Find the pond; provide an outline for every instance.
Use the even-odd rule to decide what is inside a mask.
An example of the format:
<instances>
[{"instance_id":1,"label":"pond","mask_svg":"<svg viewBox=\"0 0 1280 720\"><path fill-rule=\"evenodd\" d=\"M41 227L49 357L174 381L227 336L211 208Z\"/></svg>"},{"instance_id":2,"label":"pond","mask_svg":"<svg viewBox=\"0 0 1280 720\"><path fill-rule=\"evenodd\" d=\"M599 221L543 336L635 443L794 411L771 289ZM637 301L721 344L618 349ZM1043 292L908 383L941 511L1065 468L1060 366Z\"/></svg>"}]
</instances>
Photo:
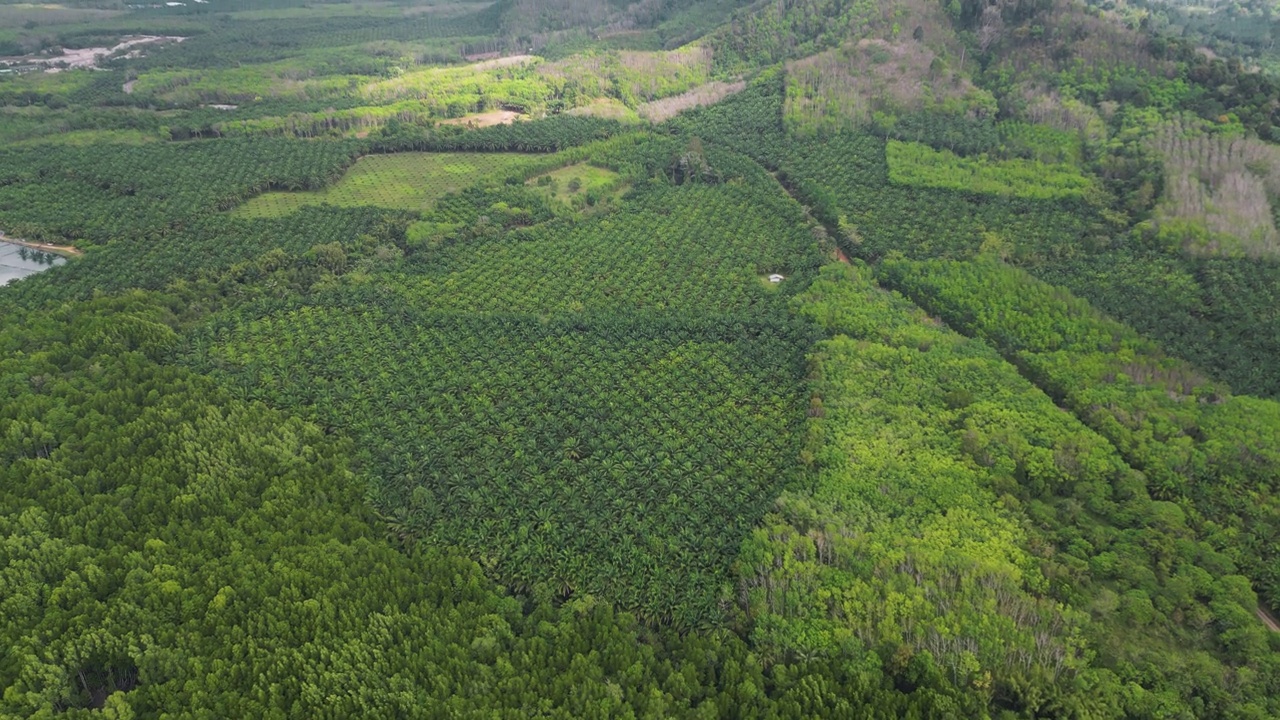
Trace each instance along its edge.
<instances>
[{"instance_id":1,"label":"pond","mask_svg":"<svg viewBox=\"0 0 1280 720\"><path fill-rule=\"evenodd\" d=\"M55 254L0 240L0 286L4 286L10 282L48 269L54 266L64 263L65 259Z\"/></svg>"}]
</instances>

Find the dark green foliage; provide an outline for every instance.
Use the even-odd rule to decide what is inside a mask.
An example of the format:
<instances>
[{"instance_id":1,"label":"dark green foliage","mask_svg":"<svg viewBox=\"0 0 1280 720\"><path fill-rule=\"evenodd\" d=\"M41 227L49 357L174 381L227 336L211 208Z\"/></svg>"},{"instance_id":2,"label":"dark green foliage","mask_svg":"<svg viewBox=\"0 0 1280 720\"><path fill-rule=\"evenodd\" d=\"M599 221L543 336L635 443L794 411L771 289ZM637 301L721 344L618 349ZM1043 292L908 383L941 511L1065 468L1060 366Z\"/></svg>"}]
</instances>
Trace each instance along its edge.
<instances>
[{"instance_id":1,"label":"dark green foliage","mask_svg":"<svg viewBox=\"0 0 1280 720\"><path fill-rule=\"evenodd\" d=\"M518 717L791 717L848 713L852 707L877 708L877 717L928 716L939 706L939 680L924 679L913 693L900 692L879 678L874 655L849 662L762 665L742 640L729 633L656 637L625 614L587 595L556 605L554 588L540 586L526 603L500 592L475 564L451 552L424 547L402 554L374 535L362 506L363 484L348 470L352 445L255 403L234 401L204 378L153 361L175 342L171 300L133 295L36 314L8 313L0 318L0 385L7 399L0 411L0 643L1 711L7 716L146 717L168 713L204 717L439 717L443 715Z\"/></svg>"},{"instance_id":2,"label":"dark green foliage","mask_svg":"<svg viewBox=\"0 0 1280 720\"><path fill-rule=\"evenodd\" d=\"M1160 341L1164 348L1215 373L1238 391L1270 396L1277 394L1280 372L1271 360L1279 350L1273 301L1280 272L1274 263L1225 258L1207 259L1125 248L1128 238L1117 240L1113 209L1144 218L1162 182L1157 164L1141 140L1116 141L1089 163L1111 194L1114 208L1104 207L1107 197L1049 202L889 184L883 141L870 135L843 134L811 141L788 139L781 133L781 86L767 78L725 102L672 121L672 127L734 147L779 170L778 176L834 234L847 252L874 259L895 251L911 257L968 258L981 251L999 255L1054 283L1066 286ZM1034 148L1010 130L992 154L1011 157L1035 157L1047 150ZM967 149L983 149L986 139Z\"/></svg>"},{"instance_id":3,"label":"dark green foliage","mask_svg":"<svg viewBox=\"0 0 1280 720\"><path fill-rule=\"evenodd\" d=\"M225 367L256 396L278 406L315 408L309 414L327 425L341 427L358 439L376 478L372 502L399 533L469 550L508 582L524 590L544 581L562 593L591 593L655 619L692 627L713 624L732 551L786 479L798 418L796 328L654 315L566 318L554 321L507 315L476 317L396 310L400 301L365 294L250 321L196 341L218 347L194 360L203 367Z\"/></svg>"},{"instance_id":4,"label":"dark green foliage","mask_svg":"<svg viewBox=\"0 0 1280 720\"><path fill-rule=\"evenodd\" d=\"M1271 133L1275 88L1266 75L1161 44L1173 64L1146 55L1138 36L1063 4L955 2L945 8L962 31L928 71L970 71L1001 114L878 113L858 132L791 138L783 122L785 76L775 63L871 35L941 43L933 25L892 27L922 7L837 0L764 3L501 2L484 9L231 0L215 7L149 8L91 25L0 31L3 47L112 44L124 33L180 34L191 39L91 72L0 78L1 141L50 143L0 149L0 230L31 239L69 239L88 254L0 292L0 716L27 717L1097 717L1260 718L1280 715L1280 640L1253 613L1278 598L1280 411L1274 402L1231 393L1178 358L1189 358L1241 392L1278 393L1275 263L1183 257L1133 226L1153 215L1163 176L1148 139L1150 126L1190 110L1225 132ZM402 71L471 54L660 47L732 18L705 38L716 80L749 78L746 90L645 131L610 120L555 113L592 97L658 97L672 79L625 76L631 88L558 84L533 65L498 72L519 86L479 82L459 66L447 91ZM279 219L247 221L222 212L258 192L326 186L362 153L409 150L530 152L518 169L409 212L314 206ZM430 123L497 107L551 117L478 130ZM592 172L572 205L530 179L571 166ZM1079 293L1129 326L1000 262L1004 260ZM855 261L818 270L836 244ZM104 136L150 145L65 145ZM876 275L927 307L877 288ZM232 132L314 139L229 139ZM122 87L148 68L173 72Z\"/></svg>"},{"instance_id":5,"label":"dark green foliage","mask_svg":"<svg viewBox=\"0 0 1280 720\"><path fill-rule=\"evenodd\" d=\"M871 130L877 134L911 142L921 142L939 150L946 149L961 155L970 155L1000 150L1002 139L994 122L989 118L973 118L966 115L953 115L936 112L913 112L895 118L891 117L873 125Z\"/></svg>"},{"instance_id":6,"label":"dark green foliage","mask_svg":"<svg viewBox=\"0 0 1280 720\"><path fill-rule=\"evenodd\" d=\"M6 290L6 298L32 308L47 302L89 298L95 293L113 293L128 289L163 289L177 283L200 281L216 286L215 296L241 298L264 291L255 281L315 245L338 242L356 259L373 254L377 247L403 244L403 229L408 220L402 214L371 208L307 207L280 219L251 221L237 220L218 215L201 218L159 241L146 236L123 237L51 272L42 274ZM303 267L277 291L286 292L308 287L316 271Z\"/></svg>"},{"instance_id":7,"label":"dark green foliage","mask_svg":"<svg viewBox=\"0 0 1280 720\"><path fill-rule=\"evenodd\" d=\"M381 268L377 279L336 266L345 287L317 293L306 306L270 299L213 323L193 341L190 361L275 406L304 409L310 417L357 437L374 482L373 503L402 536L463 547L517 588L547 583L563 594L589 592L655 620L693 628L722 623L732 552L795 469L802 352L810 341L807 326L787 319L784 301L791 289L766 287L762 273L785 272L789 287L801 287L819 262L816 239L802 213L769 176L747 160L719 151L709 161L726 173L726 183L671 185L658 176L611 212L526 226L503 219L521 214L511 205L477 189L444 201L425 223L452 231L410 247L406 261ZM660 165L672 143L635 144L633 166ZM520 185L505 200L531 192Z\"/></svg>"},{"instance_id":8,"label":"dark green foliage","mask_svg":"<svg viewBox=\"0 0 1280 720\"><path fill-rule=\"evenodd\" d=\"M1239 258L1195 258L1173 253L1124 249L1040 266L1034 271L1044 280L1067 287L1115 317L1120 318L1153 339L1169 352L1184 358L1225 381L1234 391L1275 398L1280 396L1280 373L1276 372L1275 358L1280 356L1280 270L1274 262Z\"/></svg>"},{"instance_id":9,"label":"dark green foliage","mask_svg":"<svg viewBox=\"0 0 1280 720\"><path fill-rule=\"evenodd\" d=\"M378 41L410 41L437 38L455 37L460 39L477 36L496 29L495 17L491 8L472 14L451 15L443 18L434 13L416 13L409 17L369 14L332 17L296 17L272 19L254 18L211 23L208 31L148 56L132 65L141 69L166 68L202 68L233 67L253 63L265 63L299 56L312 49L351 46Z\"/></svg>"},{"instance_id":10,"label":"dark green foliage","mask_svg":"<svg viewBox=\"0 0 1280 720\"><path fill-rule=\"evenodd\" d=\"M776 168L782 160L784 138L782 121L784 76L780 69L765 72L742 91L712 106L693 110L673 118L664 125L670 132L698 136L754 158L769 168Z\"/></svg>"},{"instance_id":11,"label":"dark green foliage","mask_svg":"<svg viewBox=\"0 0 1280 720\"><path fill-rule=\"evenodd\" d=\"M403 296L421 306L450 311L533 312L640 309L722 313L758 310L773 305L778 293L801 287L820 262L812 232L800 211L768 176L758 172L756 187L748 188L736 183L714 186L693 184L677 188L660 182L644 185L618 210L581 219L571 217L505 233L497 211L480 209L473 215L451 203L429 215L429 221L470 224L439 239L439 247L416 248L403 284ZM790 277L784 288L768 288L760 279L773 272Z\"/></svg>"},{"instance_id":12,"label":"dark green foliage","mask_svg":"<svg viewBox=\"0 0 1280 720\"><path fill-rule=\"evenodd\" d=\"M1009 252L1019 257L1071 255L1080 251L1080 245L1107 229L1096 208L1087 199L1036 200L952 190L890 185L883 141L870 135L840 135L820 141L795 141L785 169L787 181L821 218L843 218L846 229L845 250L869 257L878 257L894 250L915 257L968 257L982 249Z\"/></svg>"},{"instance_id":13,"label":"dark green foliage","mask_svg":"<svg viewBox=\"0 0 1280 720\"><path fill-rule=\"evenodd\" d=\"M0 149L0 221L9 233L33 240L66 240L102 244L114 238L133 237L161 243L195 216L225 210L255 194L272 189L283 190L317 188L337 179L359 152L356 141L319 143L271 138L183 144L95 145L87 147L39 146Z\"/></svg>"}]
</instances>

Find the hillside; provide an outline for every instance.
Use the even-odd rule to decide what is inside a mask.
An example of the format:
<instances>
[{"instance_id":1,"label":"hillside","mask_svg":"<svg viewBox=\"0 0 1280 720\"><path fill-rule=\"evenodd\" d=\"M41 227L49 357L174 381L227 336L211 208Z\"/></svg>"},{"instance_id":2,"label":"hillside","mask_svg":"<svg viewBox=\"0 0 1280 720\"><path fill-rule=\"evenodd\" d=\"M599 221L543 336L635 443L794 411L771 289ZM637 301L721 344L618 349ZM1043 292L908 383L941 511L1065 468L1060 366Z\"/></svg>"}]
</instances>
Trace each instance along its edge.
<instances>
[{"instance_id":1,"label":"hillside","mask_svg":"<svg viewBox=\"0 0 1280 720\"><path fill-rule=\"evenodd\" d=\"M24 274L0 293L0 717L1280 718L1280 136L1280 79L1271 74L1267 8L1032 0L563 1L202 0L145 7L105 0L36 5L0 0L0 230Z\"/></svg>"}]
</instances>

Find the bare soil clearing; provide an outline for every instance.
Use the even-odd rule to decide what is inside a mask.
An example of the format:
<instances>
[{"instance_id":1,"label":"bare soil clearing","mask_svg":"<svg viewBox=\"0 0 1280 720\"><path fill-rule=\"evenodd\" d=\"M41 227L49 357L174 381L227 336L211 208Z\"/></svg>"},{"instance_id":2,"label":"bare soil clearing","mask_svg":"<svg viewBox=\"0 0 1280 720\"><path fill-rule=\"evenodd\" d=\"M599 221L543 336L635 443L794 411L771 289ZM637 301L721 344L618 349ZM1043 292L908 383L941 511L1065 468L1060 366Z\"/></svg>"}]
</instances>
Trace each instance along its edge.
<instances>
[{"instance_id":1,"label":"bare soil clearing","mask_svg":"<svg viewBox=\"0 0 1280 720\"><path fill-rule=\"evenodd\" d=\"M447 125L463 125L475 127L487 127L513 123L517 118L521 117L521 113L507 110L499 110L470 115L459 118L440 120L438 124Z\"/></svg>"},{"instance_id":2,"label":"bare soil clearing","mask_svg":"<svg viewBox=\"0 0 1280 720\"><path fill-rule=\"evenodd\" d=\"M522 55L517 55L487 59L473 64L472 69L479 71L506 67L523 64L535 59L535 56L526 54Z\"/></svg>"},{"instance_id":3,"label":"bare soil clearing","mask_svg":"<svg viewBox=\"0 0 1280 720\"><path fill-rule=\"evenodd\" d=\"M637 113L642 117L656 123L666 120L688 109L714 104L746 87L745 80L729 83L715 81L694 88L682 94L645 103L637 107Z\"/></svg>"},{"instance_id":4,"label":"bare soil clearing","mask_svg":"<svg viewBox=\"0 0 1280 720\"><path fill-rule=\"evenodd\" d=\"M142 53L141 46L160 43L185 41L186 37L176 36L158 36L142 35L123 37L119 43L112 47L95 47L71 49L64 49L63 54L55 56L34 55L0 58L0 66L13 65L36 65L45 66L45 72L56 73L63 69L80 68L95 68L102 59L123 52L126 59L140 57ZM124 92L130 92L131 86Z\"/></svg>"}]
</instances>

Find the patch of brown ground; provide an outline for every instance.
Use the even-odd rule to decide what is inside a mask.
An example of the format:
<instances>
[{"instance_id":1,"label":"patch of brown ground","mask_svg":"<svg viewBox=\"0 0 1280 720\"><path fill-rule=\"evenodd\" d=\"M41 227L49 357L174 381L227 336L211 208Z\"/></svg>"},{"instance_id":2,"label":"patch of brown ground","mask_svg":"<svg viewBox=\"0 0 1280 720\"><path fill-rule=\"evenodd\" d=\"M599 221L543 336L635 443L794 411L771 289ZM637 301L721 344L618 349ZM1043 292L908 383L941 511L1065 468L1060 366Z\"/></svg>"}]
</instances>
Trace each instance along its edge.
<instances>
[{"instance_id":1,"label":"patch of brown ground","mask_svg":"<svg viewBox=\"0 0 1280 720\"><path fill-rule=\"evenodd\" d=\"M471 67L475 70L479 71L499 68L523 64L535 59L534 55L515 55L503 57L495 57L474 63Z\"/></svg>"},{"instance_id":2,"label":"patch of brown ground","mask_svg":"<svg viewBox=\"0 0 1280 720\"><path fill-rule=\"evenodd\" d=\"M522 115L518 112L506 110L499 110L470 115L459 118L446 119L438 121L441 125L464 125L474 127L486 127L512 123Z\"/></svg>"},{"instance_id":3,"label":"patch of brown ground","mask_svg":"<svg viewBox=\"0 0 1280 720\"><path fill-rule=\"evenodd\" d=\"M31 242L8 236L0 231L0 241L34 249L66 256L82 256L84 252L73 246Z\"/></svg>"},{"instance_id":4,"label":"patch of brown ground","mask_svg":"<svg viewBox=\"0 0 1280 720\"><path fill-rule=\"evenodd\" d=\"M682 94L645 103L638 107L637 112L640 116L653 122L661 122L691 108L714 104L746 87L746 83L742 81L728 83L715 81L694 88Z\"/></svg>"}]
</instances>

